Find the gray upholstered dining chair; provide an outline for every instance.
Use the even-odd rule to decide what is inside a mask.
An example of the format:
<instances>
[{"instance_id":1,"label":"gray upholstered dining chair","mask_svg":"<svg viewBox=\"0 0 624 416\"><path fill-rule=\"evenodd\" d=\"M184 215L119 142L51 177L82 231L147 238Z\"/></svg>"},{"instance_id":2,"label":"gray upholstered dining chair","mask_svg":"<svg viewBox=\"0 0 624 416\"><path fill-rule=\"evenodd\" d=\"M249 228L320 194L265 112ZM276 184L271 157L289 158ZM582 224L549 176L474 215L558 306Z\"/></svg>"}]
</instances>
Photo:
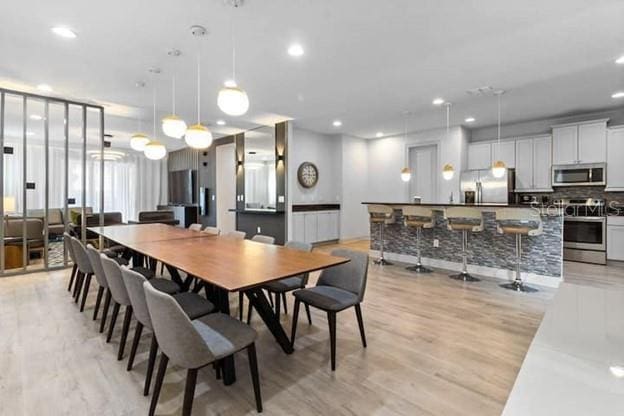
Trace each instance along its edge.
<instances>
[{"instance_id":1,"label":"gray upholstered dining chair","mask_svg":"<svg viewBox=\"0 0 624 416\"><path fill-rule=\"evenodd\" d=\"M275 241L275 237L257 234L252 237L251 240L257 242L264 244L268 244L272 245ZM239 291L239 320L243 321L244 294L244 291ZM249 311L248 313L247 324L250 320L250 312ZM251 304L250 307L251 309Z\"/></svg>"},{"instance_id":2,"label":"gray upholstered dining chair","mask_svg":"<svg viewBox=\"0 0 624 416\"><path fill-rule=\"evenodd\" d=\"M157 339L153 334L153 328L146 301L145 293L143 285L147 280L143 275L123 266L121 269L122 276L133 310L134 315L137 322L131 348L127 369L129 371L132 369L143 327L152 332L146 377L144 387L144 395L148 396L158 347ZM173 295L174 299L182 308L187 316L192 320L211 313L215 308L211 302L195 293L189 292L184 292Z\"/></svg>"},{"instance_id":3,"label":"gray upholstered dining chair","mask_svg":"<svg viewBox=\"0 0 624 416\"><path fill-rule=\"evenodd\" d=\"M280 296L284 306L284 311L287 315L287 310L286 293L299 289L305 288L309 278L309 272L301 275L291 277L268 283L262 286L268 293L272 303L273 295L275 295L275 311L278 318L280 314ZM295 241L290 241L285 244L286 249L287 248L308 252L311 252L313 248L313 244ZM312 324L309 306L310 305L304 304L309 324ZM252 309L251 304L248 307L247 322L249 325L252 315Z\"/></svg>"},{"instance_id":4,"label":"gray upholstered dining chair","mask_svg":"<svg viewBox=\"0 0 624 416\"><path fill-rule=\"evenodd\" d=\"M206 226L202 231L203 233L211 235L220 235L221 232L219 228L210 226Z\"/></svg>"},{"instance_id":5,"label":"gray upholstered dining chair","mask_svg":"<svg viewBox=\"0 0 624 416\"><path fill-rule=\"evenodd\" d=\"M78 271L77 278L74 290L75 301L77 304L81 293L83 293L82 300L80 307L80 312L84 311L84 307L86 302L86 298L88 294L91 278L93 274L93 269L90 262L85 248L81 241L74 237L71 237L71 241L75 258L78 264Z\"/></svg>"},{"instance_id":6,"label":"gray upholstered dining chair","mask_svg":"<svg viewBox=\"0 0 624 416\"><path fill-rule=\"evenodd\" d=\"M159 346L162 352L149 412L150 416L154 415L169 360L175 365L187 369L187 375L182 414L187 416L191 414L198 369L242 350L247 349L256 402L257 411L262 413L262 404L255 346L256 332L251 327L222 313L213 313L192 321L188 317L173 297L157 290L147 282L143 285L150 317Z\"/></svg>"},{"instance_id":7,"label":"gray upholstered dining chair","mask_svg":"<svg viewBox=\"0 0 624 416\"><path fill-rule=\"evenodd\" d=\"M100 333L103 331L111 299L111 295L101 261L100 256L100 252L89 243L86 248L86 252L92 267L95 276L99 286L93 316L93 320L96 320L99 310L102 298L105 294L103 313L100 324Z\"/></svg>"},{"instance_id":8,"label":"gray upholstered dining chair","mask_svg":"<svg viewBox=\"0 0 624 416\"><path fill-rule=\"evenodd\" d=\"M301 289L294 291L295 301L291 338L291 342L294 347L299 308L301 303L312 306L327 312L330 335L331 357L331 370L335 371L336 341L336 313L351 307L355 307L363 348L367 346L366 341L360 304L363 300L366 286L369 260L368 254L345 249L337 249L330 252L334 256L349 258L349 262L322 271L316 286L312 288Z\"/></svg>"},{"instance_id":9,"label":"gray upholstered dining chair","mask_svg":"<svg viewBox=\"0 0 624 416\"><path fill-rule=\"evenodd\" d=\"M64 246L68 253L69 257L73 264L67 291L71 291L74 281L78 272L78 266L73 250L73 245L71 241L72 236L68 232L64 232L63 234Z\"/></svg>"},{"instance_id":10,"label":"gray upholstered dining chair","mask_svg":"<svg viewBox=\"0 0 624 416\"><path fill-rule=\"evenodd\" d=\"M196 231L201 231L203 226L202 224L196 223L192 223L188 228L189 230Z\"/></svg>"},{"instance_id":11,"label":"gray upholstered dining chair","mask_svg":"<svg viewBox=\"0 0 624 416\"><path fill-rule=\"evenodd\" d=\"M241 240L245 239L246 235L246 232L240 231L231 231L221 235L224 237L237 240Z\"/></svg>"}]
</instances>

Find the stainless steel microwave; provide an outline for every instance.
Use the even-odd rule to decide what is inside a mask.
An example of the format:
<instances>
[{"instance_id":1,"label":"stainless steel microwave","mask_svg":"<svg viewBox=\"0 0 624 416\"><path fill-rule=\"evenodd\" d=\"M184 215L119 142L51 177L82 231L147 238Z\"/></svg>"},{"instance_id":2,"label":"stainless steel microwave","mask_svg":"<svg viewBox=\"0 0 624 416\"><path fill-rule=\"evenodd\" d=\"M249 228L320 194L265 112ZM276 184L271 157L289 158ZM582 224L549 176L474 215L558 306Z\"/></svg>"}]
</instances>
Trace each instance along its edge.
<instances>
[{"instance_id":1,"label":"stainless steel microwave","mask_svg":"<svg viewBox=\"0 0 624 416\"><path fill-rule=\"evenodd\" d=\"M606 164L602 163L600 164L585 164L563 165L554 165L552 168L552 186L606 186Z\"/></svg>"}]
</instances>

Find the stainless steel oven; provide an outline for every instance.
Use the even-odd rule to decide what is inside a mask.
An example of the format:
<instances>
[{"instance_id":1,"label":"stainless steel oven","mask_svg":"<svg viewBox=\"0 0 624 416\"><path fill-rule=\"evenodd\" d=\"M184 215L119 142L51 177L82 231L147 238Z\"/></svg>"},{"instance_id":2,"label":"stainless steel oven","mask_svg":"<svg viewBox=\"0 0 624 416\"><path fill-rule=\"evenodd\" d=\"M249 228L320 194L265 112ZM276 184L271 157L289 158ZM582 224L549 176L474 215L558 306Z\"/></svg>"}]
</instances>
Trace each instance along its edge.
<instances>
[{"instance_id":1,"label":"stainless steel oven","mask_svg":"<svg viewBox=\"0 0 624 416\"><path fill-rule=\"evenodd\" d=\"M606 185L606 164L575 164L573 165L554 165L552 169L552 186L602 186Z\"/></svg>"},{"instance_id":2,"label":"stainless steel oven","mask_svg":"<svg viewBox=\"0 0 624 416\"><path fill-rule=\"evenodd\" d=\"M598 200L587 198L582 199L566 200L562 200L555 202L564 208L564 224L563 235L564 259L566 260L600 264L606 264L606 245L607 245L605 204L603 200Z\"/></svg>"}]
</instances>

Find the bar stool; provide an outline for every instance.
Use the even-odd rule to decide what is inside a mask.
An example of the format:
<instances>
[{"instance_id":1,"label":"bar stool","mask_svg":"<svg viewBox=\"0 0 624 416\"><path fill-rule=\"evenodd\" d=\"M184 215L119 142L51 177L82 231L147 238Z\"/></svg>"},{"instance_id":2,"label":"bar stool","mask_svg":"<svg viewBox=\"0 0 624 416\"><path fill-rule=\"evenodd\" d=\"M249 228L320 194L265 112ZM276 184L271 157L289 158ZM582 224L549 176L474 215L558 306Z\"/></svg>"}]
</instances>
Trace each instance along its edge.
<instances>
[{"instance_id":1,"label":"bar stool","mask_svg":"<svg viewBox=\"0 0 624 416\"><path fill-rule=\"evenodd\" d=\"M433 211L427 208L415 206L404 206L402 209L405 227L416 228L417 243L416 241L417 249L417 264L406 268L408 270L418 273L430 273L431 269L424 267L421 262L421 252L420 248L421 232L424 228L431 229L434 225Z\"/></svg>"},{"instance_id":2,"label":"bar stool","mask_svg":"<svg viewBox=\"0 0 624 416\"><path fill-rule=\"evenodd\" d=\"M516 236L516 275L513 282L499 285L504 288L521 292L535 292L539 290L524 284L521 277L522 235L533 236L541 235L543 231L543 226L539 211L529 208L518 208L508 209L500 209L496 211L497 231L502 234L511 234Z\"/></svg>"},{"instance_id":3,"label":"bar stool","mask_svg":"<svg viewBox=\"0 0 624 416\"><path fill-rule=\"evenodd\" d=\"M468 232L479 232L483 231L484 227L482 212L478 209L470 207L450 207L445 210L445 216L448 222L447 226L450 231L462 231L462 271L458 274L450 275L451 278L468 282L480 281L481 280L469 274L467 270L467 264Z\"/></svg>"},{"instance_id":4,"label":"bar stool","mask_svg":"<svg viewBox=\"0 0 624 416\"><path fill-rule=\"evenodd\" d=\"M384 259L384 234L385 226L389 224L393 224L395 221L394 211L392 207L384 205L373 205L368 205L368 210L370 217L370 222L373 224L378 224L380 229L380 238L381 242L380 255L379 259L374 261L375 264L384 265L391 265L392 263Z\"/></svg>"}]
</instances>

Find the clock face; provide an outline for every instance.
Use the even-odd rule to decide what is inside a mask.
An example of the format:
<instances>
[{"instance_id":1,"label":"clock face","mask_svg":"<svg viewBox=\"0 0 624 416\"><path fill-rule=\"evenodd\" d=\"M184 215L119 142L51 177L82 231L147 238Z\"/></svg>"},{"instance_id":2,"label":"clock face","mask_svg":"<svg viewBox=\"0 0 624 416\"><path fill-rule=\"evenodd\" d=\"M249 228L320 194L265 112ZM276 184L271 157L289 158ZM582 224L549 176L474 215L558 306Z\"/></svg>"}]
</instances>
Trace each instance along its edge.
<instances>
[{"instance_id":1,"label":"clock face","mask_svg":"<svg viewBox=\"0 0 624 416\"><path fill-rule=\"evenodd\" d=\"M313 163L309 162L304 162L299 166L297 174L299 183L306 188L310 188L316 185L318 178L318 169Z\"/></svg>"}]
</instances>

